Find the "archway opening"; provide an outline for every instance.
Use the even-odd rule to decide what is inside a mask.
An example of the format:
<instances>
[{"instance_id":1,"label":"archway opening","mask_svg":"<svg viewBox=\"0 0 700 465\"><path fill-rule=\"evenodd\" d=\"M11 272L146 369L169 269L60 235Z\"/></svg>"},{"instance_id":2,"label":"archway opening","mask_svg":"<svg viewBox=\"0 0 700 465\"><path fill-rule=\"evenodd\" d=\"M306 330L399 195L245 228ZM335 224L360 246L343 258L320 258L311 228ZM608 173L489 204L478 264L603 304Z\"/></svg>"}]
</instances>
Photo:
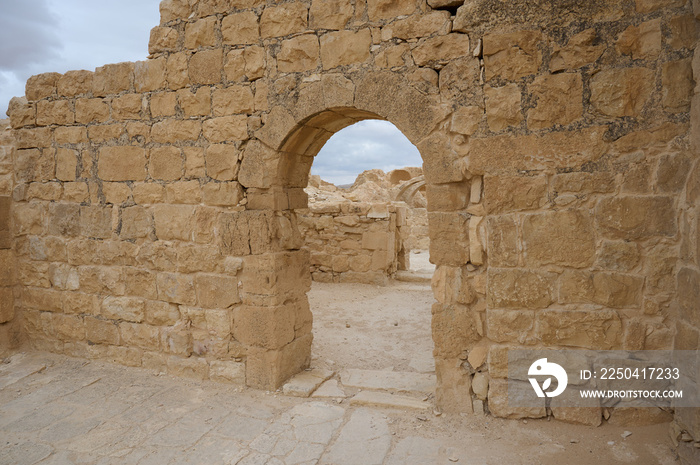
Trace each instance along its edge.
<instances>
[{"instance_id":1,"label":"archway opening","mask_svg":"<svg viewBox=\"0 0 700 465\"><path fill-rule=\"evenodd\" d=\"M431 329L431 308L434 301L430 283L434 267L428 262L428 236L425 187L419 150L389 121L363 120L334 133L327 140L313 160L306 192L309 198L307 209L297 210L298 223L310 255L310 272L314 281L308 296L314 320L313 326L312 367L337 373L331 384L349 395L358 389L395 390L422 396L433 391L435 384L435 370Z\"/></svg>"}]
</instances>

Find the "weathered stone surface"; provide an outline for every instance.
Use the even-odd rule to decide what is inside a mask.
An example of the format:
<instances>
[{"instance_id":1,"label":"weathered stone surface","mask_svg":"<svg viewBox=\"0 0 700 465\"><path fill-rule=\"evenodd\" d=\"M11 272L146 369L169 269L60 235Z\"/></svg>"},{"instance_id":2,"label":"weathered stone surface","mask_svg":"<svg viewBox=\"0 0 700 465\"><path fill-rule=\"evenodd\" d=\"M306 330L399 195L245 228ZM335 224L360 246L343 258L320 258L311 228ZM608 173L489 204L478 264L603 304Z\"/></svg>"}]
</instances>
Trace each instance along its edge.
<instances>
[{"instance_id":1,"label":"weathered stone surface","mask_svg":"<svg viewBox=\"0 0 700 465\"><path fill-rule=\"evenodd\" d=\"M181 152L177 147L156 147L150 150L149 165L149 175L155 179L166 180L172 180L179 179L183 173L183 164Z\"/></svg>"},{"instance_id":2,"label":"weathered stone surface","mask_svg":"<svg viewBox=\"0 0 700 465\"><path fill-rule=\"evenodd\" d=\"M311 369L303 372L295 376L285 383L282 389L284 394L299 397L308 397L323 383L335 374L331 371L319 369Z\"/></svg>"},{"instance_id":3,"label":"weathered stone surface","mask_svg":"<svg viewBox=\"0 0 700 465\"><path fill-rule=\"evenodd\" d=\"M412 54L416 65L420 66L424 66L433 61L446 60L452 60L456 58L468 56L470 52L470 46L469 37L465 34L452 33L446 35L429 38L421 41L417 47L413 49Z\"/></svg>"},{"instance_id":4,"label":"weathered stone surface","mask_svg":"<svg viewBox=\"0 0 700 465\"><path fill-rule=\"evenodd\" d=\"M330 463L341 465L350 465L354 463L362 463L368 465L379 465L383 463L391 445L391 437L387 423L383 416L377 412L364 408L360 408L354 412L341 431L340 435L327 453L325 459ZM359 451L361 451L359 455L354 455Z\"/></svg>"},{"instance_id":5,"label":"weathered stone surface","mask_svg":"<svg viewBox=\"0 0 700 465\"><path fill-rule=\"evenodd\" d=\"M308 16L308 7L305 3L299 2L291 2L278 6L265 8L260 20L260 33L263 38L286 36L292 34L302 32L306 29Z\"/></svg>"},{"instance_id":6,"label":"weathered stone surface","mask_svg":"<svg viewBox=\"0 0 700 465\"><path fill-rule=\"evenodd\" d=\"M405 40L419 38L429 36L437 32L446 30L450 17L449 12L443 11L433 11L424 15L418 16L411 16L405 19L400 19L389 24L382 29L382 37L387 39L396 38Z\"/></svg>"},{"instance_id":7,"label":"weathered stone surface","mask_svg":"<svg viewBox=\"0 0 700 465\"><path fill-rule=\"evenodd\" d=\"M483 181L484 189L484 206L487 213L492 214L510 213L511 212L538 209L546 204L547 200L547 181L545 177L539 176L532 177L514 176L485 176Z\"/></svg>"},{"instance_id":8,"label":"weathered stone surface","mask_svg":"<svg viewBox=\"0 0 700 465\"><path fill-rule=\"evenodd\" d=\"M555 300L555 291L556 275L550 273L518 269L502 269L490 268L488 272L489 283L487 293L488 305L492 308L521 308L538 309L548 307Z\"/></svg>"},{"instance_id":9,"label":"weathered stone surface","mask_svg":"<svg viewBox=\"0 0 700 465\"><path fill-rule=\"evenodd\" d=\"M205 121L202 126L202 130L204 137L212 143L219 143L229 141L238 141L248 139L247 117L244 115L233 115L214 118Z\"/></svg>"},{"instance_id":10,"label":"weathered stone surface","mask_svg":"<svg viewBox=\"0 0 700 465\"><path fill-rule=\"evenodd\" d=\"M489 404L489 409L494 416L501 418L512 418L516 419L527 418L541 418L546 416L546 411L543 398L542 405L538 407L517 407L510 404L517 404L517 400L513 399L509 401L508 390L508 383L523 383L520 381L497 379L492 379L489 385L489 392L488 396Z\"/></svg>"},{"instance_id":11,"label":"weathered stone surface","mask_svg":"<svg viewBox=\"0 0 700 465\"><path fill-rule=\"evenodd\" d=\"M367 0L367 10L370 21L374 21L391 18L402 15L408 15L414 12L416 8L415 3L410 0Z\"/></svg>"},{"instance_id":12,"label":"weathered stone surface","mask_svg":"<svg viewBox=\"0 0 700 465\"><path fill-rule=\"evenodd\" d=\"M278 70L282 72L302 72L315 69L319 63L319 42L316 35L307 34L298 36L287 40L282 41L280 52L277 57Z\"/></svg>"},{"instance_id":13,"label":"weathered stone surface","mask_svg":"<svg viewBox=\"0 0 700 465\"><path fill-rule=\"evenodd\" d=\"M487 316L487 335L490 340L497 342L517 342L523 344L531 343L533 340L533 333L535 325L535 312L526 310L513 310L489 309L486 314Z\"/></svg>"},{"instance_id":14,"label":"weathered stone surface","mask_svg":"<svg viewBox=\"0 0 700 465\"><path fill-rule=\"evenodd\" d=\"M224 69L227 79L231 81L244 81L242 80L254 81L264 76L266 63L265 52L263 47L251 46L244 49L234 49L227 54L226 61Z\"/></svg>"},{"instance_id":15,"label":"weathered stone surface","mask_svg":"<svg viewBox=\"0 0 700 465\"><path fill-rule=\"evenodd\" d=\"M426 410L432 407L430 403L409 396L393 395L389 393L383 392L361 391L350 399L350 404L364 406L390 408L395 408L405 410L409 409Z\"/></svg>"},{"instance_id":16,"label":"weathered stone surface","mask_svg":"<svg viewBox=\"0 0 700 465\"><path fill-rule=\"evenodd\" d=\"M521 108L521 91L517 84L508 84L502 87L495 88L488 85L483 89L486 97L486 113L489 129L492 131L497 132L512 126L517 126L523 120L523 116Z\"/></svg>"},{"instance_id":17,"label":"weathered stone surface","mask_svg":"<svg viewBox=\"0 0 700 465\"><path fill-rule=\"evenodd\" d=\"M190 59L188 68L189 80L194 84L200 84L204 85L220 83L222 79L223 59L223 51L220 49L215 49L211 50L204 50L196 52Z\"/></svg>"},{"instance_id":18,"label":"weathered stone surface","mask_svg":"<svg viewBox=\"0 0 700 465\"><path fill-rule=\"evenodd\" d=\"M537 76L530 87L532 95L538 99L536 107L529 110L527 122L530 129L542 129L557 125L565 126L572 123L582 117L583 111L583 87L581 75L577 73L562 73L553 75Z\"/></svg>"},{"instance_id":19,"label":"weathered stone surface","mask_svg":"<svg viewBox=\"0 0 700 465\"><path fill-rule=\"evenodd\" d=\"M613 310L544 310L537 314L537 332L539 340L547 344L602 350L621 350L622 329L621 320L619 314Z\"/></svg>"},{"instance_id":20,"label":"weathered stone surface","mask_svg":"<svg viewBox=\"0 0 700 465\"><path fill-rule=\"evenodd\" d=\"M690 58L686 59L664 63L662 75L663 94L662 101L665 109L670 112L675 113L681 113L689 110L692 93L695 83Z\"/></svg>"},{"instance_id":21,"label":"weathered stone surface","mask_svg":"<svg viewBox=\"0 0 700 465\"><path fill-rule=\"evenodd\" d=\"M104 147L99 150L98 171L98 175L102 180L109 181L143 181L146 177L146 153L143 148L130 146L120 146L116 147Z\"/></svg>"},{"instance_id":22,"label":"weathered stone surface","mask_svg":"<svg viewBox=\"0 0 700 465\"><path fill-rule=\"evenodd\" d=\"M541 33L536 31L519 31L505 34L486 34L483 39L483 50L485 70L485 76L487 81L494 77L499 76L507 80L515 80L524 76L537 73L542 60L541 53L537 46L542 38Z\"/></svg>"},{"instance_id":23,"label":"weathered stone surface","mask_svg":"<svg viewBox=\"0 0 700 465\"><path fill-rule=\"evenodd\" d=\"M435 376L430 374L421 373L372 370L346 369L341 374L341 381L344 386L349 387L354 387L362 389L374 389L389 390L413 393L418 393L431 392L435 384Z\"/></svg>"},{"instance_id":24,"label":"weathered stone surface","mask_svg":"<svg viewBox=\"0 0 700 465\"><path fill-rule=\"evenodd\" d=\"M603 241L602 245L599 251L596 264L600 267L604 269L623 271L631 271L638 263L640 259L639 247L636 243L624 241Z\"/></svg>"},{"instance_id":25,"label":"weathered stone surface","mask_svg":"<svg viewBox=\"0 0 700 465\"><path fill-rule=\"evenodd\" d=\"M321 59L324 69L330 69L341 66L364 62L370 58L371 34L367 27L356 32L350 31L344 31L330 32L321 36L320 41Z\"/></svg>"},{"instance_id":26,"label":"weathered stone surface","mask_svg":"<svg viewBox=\"0 0 700 465\"><path fill-rule=\"evenodd\" d=\"M620 117L627 116L638 116L646 104L654 87L653 71L646 68L628 68L626 69L600 71L591 78L591 104L596 110L604 115Z\"/></svg>"},{"instance_id":27,"label":"weathered stone surface","mask_svg":"<svg viewBox=\"0 0 700 465\"><path fill-rule=\"evenodd\" d=\"M258 17L254 12L250 11L244 11L246 12L234 13L226 16L222 21L221 30L224 44L236 45L251 44L257 43L260 37Z\"/></svg>"},{"instance_id":28,"label":"weathered stone surface","mask_svg":"<svg viewBox=\"0 0 700 465\"><path fill-rule=\"evenodd\" d=\"M668 24L671 32L671 39L669 40L669 44L673 49L692 48L697 36L695 29L695 18L691 13L686 15L672 17Z\"/></svg>"},{"instance_id":29,"label":"weathered stone surface","mask_svg":"<svg viewBox=\"0 0 700 465\"><path fill-rule=\"evenodd\" d=\"M451 127L452 131L466 135L473 135L478 129L479 125L481 122L485 111L481 108L476 106L469 106L467 107L459 107L453 114Z\"/></svg>"},{"instance_id":30,"label":"weathered stone surface","mask_svg":"<svg viewBox=\"0 0 700 465\"><path fill-rule=\"evenodd\" d=\"M623 54L631 55L633 59L651 59L657 57L661 50L661 41L662 37L661 30L661 19L654 20L642 23L638 26L630 26L619 36L616 46L619 52Z\"/></svg>"},{"instance_id":31,"label":"weathered stone surface","mask_svg":"<svg viewBox=\"0 0 700 465\"><path fill-rule=\"evenodd\" d=\"M522 228L523 246L523 254L526 265L535 268L549 264L581 268L591 266L595 257L595 243L596 239L592 219L588 213L573 211L550 212L524 216Z\"/></svg>"},{"instance_id":32,"label":"weathered stone surface","mask_svg":"<svg viewBox=\"0 0 700 465\"><path fill-rule=\"evenodd\" d=\"M101 97L112 94L117 94L132 89L134 77L133 73L135 64L133 63L119 63L104 66L96 69L93 78L92 92L94 96Z\"/></svg>"},{"instance_id":33,"label":"weathered stone surface","mask_svg":"<svg viewBox=\"0 0 700 465\"><path fill-rule=\"evenodd\" d=\"M216 34L217 22L217 18L212 16L207 18L201 19L186 25L185 30L185 37L184 46L189 49L196 49L200 47L211 47L216 45L217 39Z\"/></svg>"},{"instance_id":34,"label":"weathered stone surface","mask_svg":"<svg viewBox=\"0 0 700 465\"><path fill-rule=\"evenodd\" d=\"M568 270L561 275L559 283L559 302L564 303L594 303L614 308L639 308L641 303L643 279L639 276L607 272L592 272Z\"/></svg>"},{"instance_id":35,"label":"weathered stone surface","mask_svg":"<svg viewBox=\"0 0 700 465\"><path fill-rule=\"evenodd\" d=\"M556 72L568 69L577 69L594 62L601 56L605 49L605 45L601 44L596 44L597 35L595 30L591 28L583 31L571 37L566 46L562 47L558 45L554 45L550 62L550 71Z\"/></svg>"},{"instance_id":36,"label":"weathered stone surface","mask_svg":"<svg viewBox=\"0 0 700 465\"><path fill-rule=\"evenodd\" d=\"M430 254L431 262L442 265L463 266L469 259L469 252L468 248L469 242L467 223L468 219L466 215L462 213L429 212L430 248Z\"/></svg>"},{"instance_id":37,"label":"weathered stone surface","mask_svg":"<svg viewBox=\"0 0 700 465\"><path fill-rule=\"evenodd\" d=\"M640 13L649 13L664 7L678 7L682 6L686 3L685 0L635 0L636 11Z\"/></svg>"},{"instance_id":38,"label":"weathered stone surface","mask_svg":"<svg viewBox=\"0 0 700 465\"><path fill-rule=\"evenodd\" d=\"M632 196L620 196L601 200L596 207L596 219L598 226L607 237L632 240L657 236L670 236L676 233L677 225L671 198L659 196L636 197Z\"/></svg>"},{"instance_id":39,"label":"weathered stone surface","mask_svg":"<svg viewBox=\"0 0 700 465\"><path fill-rule=\"evenodd\" d=\"M321 29L330 29L335 30L344 29L346 24L352 17L354 12L353 5L347 2L339 2L332 0L313 0L309 12L309 23L312 28Z\"/></svg>"}]
</instances>

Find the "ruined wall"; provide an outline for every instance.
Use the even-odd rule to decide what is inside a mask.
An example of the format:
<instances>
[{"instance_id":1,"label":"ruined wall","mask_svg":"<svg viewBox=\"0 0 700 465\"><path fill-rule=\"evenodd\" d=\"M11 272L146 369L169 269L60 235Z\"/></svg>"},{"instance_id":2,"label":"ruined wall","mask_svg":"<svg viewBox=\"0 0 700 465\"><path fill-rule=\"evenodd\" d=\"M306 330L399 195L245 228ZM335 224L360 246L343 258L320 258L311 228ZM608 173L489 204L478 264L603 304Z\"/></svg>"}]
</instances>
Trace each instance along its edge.
<instances>
[{"instance_id":1,"label":"ruined wall","mask_svg":"<svg viewBox=\"0 0 700 465\"><path fill-rule=\"evenodd\" d=\"M690 98L694 83L691 63L697 25L687 0L468 1L456 11L431 9L423 0L401 0L264 2L164 0L161 25L153 30L148 62L104 66L93 72L36 75L27 84L27 100L14 100L9 111L17 140L13 213L19 303L26 333L36 347L88 357L106 357L132 365L165 367L175 373L233 380L272 389L309 363L312 320L305 294L310 284L309 263L297 225L296 210L307 207L305 188L313 158L333 133L362 119L387 119L397 126L421 152L427 191L431 261L435 263L433 323L439 402L446 409L465 411L486 406L494 416L541 417L548 413L545 407L525 410L507 406L505 356L510 347L662 349L672 347L677 326L675 306L681 246L680 203L687 175L698 154L690 146ZM552 408L555 418L590 424L601 423L602 408L574 412Z\"/></svg>"},{"instance_id":2,"label":"ruined wall","mask_svg":"<svg viewBox=\"0 0 700 465\"><path fill-rule=\"evenodd\" d=\"M324 202L311 204L309 209L299 210L299 226L306 245L310 249L311 273L313 280L324 282L352 282L385 285L397 270L406 268L408 252L406 242L409 229L407 223L407 207L393 204L341 203Z\"/></svg>"},{"instance_id":3,"label":"ruined wall","mask_svg":"<svg viewBox=\"0 0 700 465\"><path fill-rule=\"evenodd\" d=\"M9 120L0 120L0 355L17 346L19 342L19 326L15 316L13 291L14 257L12 250L11 222L12 164L14 149L14 141Z\"/></svg>"}]
</instances>

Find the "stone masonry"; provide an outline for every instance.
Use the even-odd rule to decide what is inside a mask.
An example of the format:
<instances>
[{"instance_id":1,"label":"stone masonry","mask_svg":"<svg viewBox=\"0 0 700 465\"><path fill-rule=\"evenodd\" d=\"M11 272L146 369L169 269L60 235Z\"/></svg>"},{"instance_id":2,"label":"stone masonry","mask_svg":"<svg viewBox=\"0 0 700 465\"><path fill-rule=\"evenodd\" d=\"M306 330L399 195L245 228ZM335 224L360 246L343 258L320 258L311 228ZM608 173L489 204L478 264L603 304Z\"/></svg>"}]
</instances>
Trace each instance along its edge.
<instances>
[{"instance_id":1,"label":"stone masonry","mask_svg":"<svg viewBox=\"0 0 700 465\"><path fill-rule=\"evenodd\" d=\"M362 119L386 119L398 127L421 152L427 189L431 261L435 263L433 323L439 402L446 409L471 412L475 379L492 415L508 417L543 416L546 408L518 411L505 404L504 354L511 347L653 349L698 348L698 230L694 180L698 169L698 109L694 92L700 59L693 59L700 2L685 0L500 1L470 0L455 10L425 0L307 1L166 0L161 3L161 24L152 31L148 61L107 65L92 72L50 73L30 78L25 97L12 100L9 113L16 142L11 209L16 318L22 319L23 337L37 348L134 365L163 367L172 372L273 388L309 364L312 319L305 294L310 284L308 251L303 248L295 210L308 206L304 189L314 156L333 133ZM681 418L684 430L696 440L700 437L696 412ZM596 424L602 415L599 409L568 419Z\"/></svg>"}]
</instances>

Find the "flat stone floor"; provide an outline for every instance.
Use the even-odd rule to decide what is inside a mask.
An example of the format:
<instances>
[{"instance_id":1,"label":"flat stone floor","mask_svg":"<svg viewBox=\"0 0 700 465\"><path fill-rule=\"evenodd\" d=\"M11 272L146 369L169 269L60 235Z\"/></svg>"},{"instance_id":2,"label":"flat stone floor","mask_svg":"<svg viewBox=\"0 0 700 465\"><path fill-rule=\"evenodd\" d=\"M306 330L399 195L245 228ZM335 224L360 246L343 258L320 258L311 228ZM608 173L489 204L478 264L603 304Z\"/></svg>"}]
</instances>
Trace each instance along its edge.
<instances>
[{"instance_id":1,"label":"flat stone floor","mask_svg":"<svg viewBox=\"0 0 700 465\"><path fill-rule=\"evenodd\" d=\"M501 420L488 417L465 416L354 406L345 401L296 398L217 383L188 380L140 369L43 353L18 353L0 365L0 465L112 464L117 465L148 464L256 465L329 464L347 465L514 464L675 464L668 437L668 425L627 428L604 425L596 429L557 422ZM622 438L625 429L632 433Z\"/></svg>"}]
</instances>

